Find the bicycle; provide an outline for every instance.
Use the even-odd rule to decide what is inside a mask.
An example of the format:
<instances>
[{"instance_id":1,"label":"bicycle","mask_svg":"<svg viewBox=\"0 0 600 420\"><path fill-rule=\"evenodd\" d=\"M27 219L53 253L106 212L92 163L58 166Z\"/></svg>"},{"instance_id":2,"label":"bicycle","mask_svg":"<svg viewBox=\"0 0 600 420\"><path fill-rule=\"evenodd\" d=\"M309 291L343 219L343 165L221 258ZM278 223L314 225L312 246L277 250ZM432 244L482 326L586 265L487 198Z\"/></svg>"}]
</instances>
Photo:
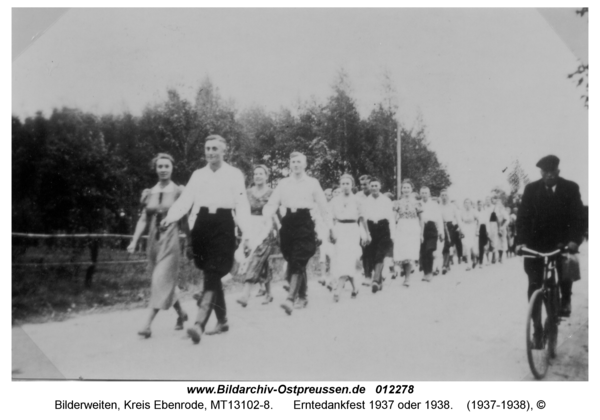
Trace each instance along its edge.
<instances>
[{"instance_id":1,"label":"bicycle","mask_svg":"<svg viewBox=\"0 0 600 420\"><path fill-rule=\"evenodd\" d=\"M535 378L540 379L545 378L550 362L556 355L558 329L561 319L559 315L559 295L557 263L564 250L560 249L547 253L542 253L523 247L520 254L527 258L544 258L543 285L533 293L530 299L527 315L526 340L527 355L530 368Z\"/></svg>"}]
</instances>

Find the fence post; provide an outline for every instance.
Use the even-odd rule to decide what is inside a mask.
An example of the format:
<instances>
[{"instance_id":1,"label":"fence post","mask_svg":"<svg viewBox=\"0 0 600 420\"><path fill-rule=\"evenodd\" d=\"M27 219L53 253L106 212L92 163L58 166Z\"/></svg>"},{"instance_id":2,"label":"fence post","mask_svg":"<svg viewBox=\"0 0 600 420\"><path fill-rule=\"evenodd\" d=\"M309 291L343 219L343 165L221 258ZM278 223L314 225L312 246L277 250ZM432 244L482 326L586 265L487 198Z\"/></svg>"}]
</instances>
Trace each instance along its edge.
<instances>
[{"instance_id":1,"label":"fence post","mask_svg":"<svg viewBox=\"0 0 600 420\"><path fill-rule=\"evenodd\" d=\"M90 248L92 265L87 269L86 274L84 285L85 288L87 289L91 288L93 275L95 273L98 254L99 248L99 244L100 238L93 238L90 243Z\"/></svg>"}]
</instances>

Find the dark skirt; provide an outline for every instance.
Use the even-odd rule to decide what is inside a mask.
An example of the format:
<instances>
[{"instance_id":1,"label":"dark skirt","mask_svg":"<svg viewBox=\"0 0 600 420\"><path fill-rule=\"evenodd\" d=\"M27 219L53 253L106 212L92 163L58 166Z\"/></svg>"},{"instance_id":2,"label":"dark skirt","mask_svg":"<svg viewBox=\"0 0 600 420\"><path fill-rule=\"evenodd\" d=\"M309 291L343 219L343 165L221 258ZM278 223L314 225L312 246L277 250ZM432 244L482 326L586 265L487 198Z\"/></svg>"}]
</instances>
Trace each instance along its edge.
<instances>
[{"instance_id":1,"label":"dark skirt","mask_svg":"<svg viewBox=\"0 0 600 420\"><path fill-rule=\"evenodd\" d=\"M429 221L425 223L423 234L423 251L435 251L437 248L438 236L439 234L435 222Z\"/></svg>"},{"instance_id":2,"label":"dark skirt","mask_svg":"<svg viewBox=\"0 0 600 420\"><path fill-rule=\"evenodd\" d=\"M385 219L375 223L369 220L367 223L371 238L371 242L364 248L373 266L379 263L382 263L384 259L388 254L393 245L393 243L391 239L389 223L387 219Z\"/></svg>"},{"instance_id":3,"label":"dark skirt","mask_svg":"<svg viewBox=\"0 0 600 420\"><path fill-rule=\"evenodd\" d=\"M304 272L307 264L311 257L315 255L317 249L315 227L314 221L312 219L309 210L301 209L294 212L288 210L286 214L282 219L280 233L280 245L283 258L288 262L289 274L300 274Z\"/></svg>"},{"instance_id":4,"label":"dark skirt","mask_svg":"<svg viewBox=\"0 0 600 420\"><path fill-rule=\"evenodd\" d=\"M193 228L191 234L191 241L195 265L200 269L218 274L222 277L229 273L233 265L236 247L235 224L231 210L218 209L216 214L210 214L207 209L202 208L198 214Z\"/></svg>"},{"instance_id":5,"label":"dark skirt","mask_svg":"<svg viewBox=\"0 0 600 420\"><path fill-rule=\"evenodd\" d=\"M445 225L444 243L443 254L449 253L449 251L451 246L456 245L458 234L458 227L451 222L446 222Z\"/></svg>"},{"instance_id":6,"label":"dark skirt","mask_svg":"<svg viewBox=\"0 0 600 420\"><path fill-rule=\"evenodd\" d=\"M479 245L480 247L484 247L487 243L488 241L488 237L487 232L486 225L482 224L480 225L479 234Z\"/></svg>"}]
</instances>

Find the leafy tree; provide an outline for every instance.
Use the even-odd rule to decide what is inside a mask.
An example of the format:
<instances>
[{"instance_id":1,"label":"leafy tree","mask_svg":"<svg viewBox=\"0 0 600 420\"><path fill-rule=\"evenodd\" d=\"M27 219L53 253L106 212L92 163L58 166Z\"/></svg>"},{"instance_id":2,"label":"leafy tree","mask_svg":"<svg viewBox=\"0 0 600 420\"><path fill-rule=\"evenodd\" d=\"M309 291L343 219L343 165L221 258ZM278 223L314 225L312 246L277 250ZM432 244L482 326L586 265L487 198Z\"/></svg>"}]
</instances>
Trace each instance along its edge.
<instances>
[{"instance_id":1,"label":"leafy tree","mask_svg":"<svg viewBox=\"0 0 600 420\"><path fill-rule=\"evenodd\" d=\"M584 105L587 109L589 106L589 76L589 63L583 62L583 60L575 71L567 76L569 79L574 78L577 82L577 87L581 86L585 82L586 93L580 96L584 99ZM583 18L586 16L589 11L589 8L580 8L582 9L577 9L575 13Z\"/></svg>"},{"instance_id":2,"label":"leafy tree","mask_svg":"<svg viewBox=\"0 0 600 420\"><path fill-rule=\"evenodd\" d=\"M332 93L323 105L314 99L299 104L293 112L285 107L274 113L268 113L258 105L238 113L232 101L223 100L218 90L208 78L203 81L193 101L185 100L172 88L163 102L146 107L140 118L129 114L97 116L74 109L54 110L49 119L39 113L23 122L14 116L12 122L13 230L30 232L128 230L117 215L125 213L129 216L131 230L139 211L140 192L156 183L156 175L148 162L159 152L169 152L175 159L174 182L185 184L193 171L205 164L203 139L210 134L220 134L228 140L230 146L226 159L246 173L250 182L252 165L261 163L270 168L274 182L289 173L289 154L295 150L307 154L310 173L318 179L325 188L335 186L344 171L356 176L367 173L379 176L388 189L395 185L396 138L399 129L402 142L402 177L410 177L419 185L429 185L434 194L451 183L448 175L427 142L425 126L410 130L397 126L397 107L390 77L384 78L384 98L366 120L361 119L351 94L351 88L347 74L341 69L332 86Z\"/></svg>"},{"instance_id":3,"label":"leafy tree","mask_svg":"<svg viewBox=\"0 0 600 420\"><path fill-rule=\"evenodd\" d=\"M510 192L507 196L505 204L511 207L518 206L520 199L520 193L524 186L530 182L528 177L518 160L515 160L512 168L508 175L508 181L511 188Z\"/></svg>"},{"instance_id":4,"label":"leafy tree","mask_svg":"<svg viewBox=\"0 0 600 420\"><path fill-rule=\"evenodd\" d=\"M336 183L340 175L345 172L354 173L359 171L361 164L361 153L363 149L363 141L361 120L354 100L351 96L351 87L348 76L344 69L340 69L332 88L334 93L328 99L327 104L321 109L313 106L314 114L317 118L317 128L321 138L326 142L326 147L320 146L317 150L321 153L333 152L329 156L325 155L325 159L320 159L325 166L317 171L321 173L327 183Z\"/></svg>"},{"instance_id":5,"label":"leafy tree","mask_svg":"<svg viewBox=\"0 0 600 420\"><path fill-rule=\"evenodd\" d=\"M28 119L22 127L13 118L13 139L16 153L12 156L17 185L23 186L21 194L25 192L31 195L29 199L17 195L13 207L15 214L25 209L25 215L18 217L15 221L19 228L26 222L43 232L59 230L72 231L78 230L95 231L109 229L111 222L111 213L116 212L119 205L118 195L122 188L120 176L113 157L107 150L97 117L91 114L72 109L64 108L60 110L55 110L47 121L39 114L33 119ZM34 220L29 220L28 214L37 216ZM31 162L27 163L27 157L33 158Z\"/></svg>"}]
</instances>

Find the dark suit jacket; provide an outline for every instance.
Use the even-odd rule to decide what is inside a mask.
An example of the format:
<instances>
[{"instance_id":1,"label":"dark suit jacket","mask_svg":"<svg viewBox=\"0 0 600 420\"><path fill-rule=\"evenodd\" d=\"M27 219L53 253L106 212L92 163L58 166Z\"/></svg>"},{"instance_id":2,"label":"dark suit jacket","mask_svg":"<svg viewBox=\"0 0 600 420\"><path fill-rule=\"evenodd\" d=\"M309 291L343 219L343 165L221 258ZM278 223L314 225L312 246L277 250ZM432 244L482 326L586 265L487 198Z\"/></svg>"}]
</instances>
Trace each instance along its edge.
<instances>
[{"instance_id":1,"label":"dark suit jacket","mask_svg":"<svg viewBox=\"0 0 600 420\"><path fill-rule=\"evenodd\" d=\"M517 234L516 243L525 245L535 250L545 252L555 250L558 244L566 245L571 241L581 244L584 232L583 208L579 188L577 184L559 177L554 194L549 194L545 185L541 179L526 185L517 214Z\"/></svg>"}]
</instances>

